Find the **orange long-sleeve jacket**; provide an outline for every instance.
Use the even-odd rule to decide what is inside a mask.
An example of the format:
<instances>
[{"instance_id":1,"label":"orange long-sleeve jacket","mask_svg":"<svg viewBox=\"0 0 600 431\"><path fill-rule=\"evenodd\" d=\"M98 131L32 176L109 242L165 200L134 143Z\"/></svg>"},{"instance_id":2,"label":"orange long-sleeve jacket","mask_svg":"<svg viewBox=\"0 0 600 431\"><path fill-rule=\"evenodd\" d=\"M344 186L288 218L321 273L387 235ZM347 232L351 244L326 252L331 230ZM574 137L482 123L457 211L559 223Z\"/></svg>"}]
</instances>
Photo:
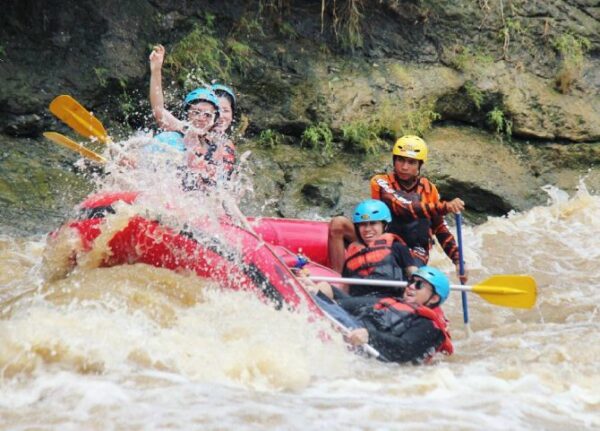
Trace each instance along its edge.
<instances>
[{"instance_id":1,"label":"orange long-sleeve jacket","mask_svg":"<svg viewBox=\"0 0 600 431\"><path fill-rule=\"evenodd\" d=\"M446 202L441 200L437 188L426 177L419 177L413 186L408 189L402 186L392 171L391 173L375 175L371 180L371 198L384 201L391 210L394 224L398 225L424 219L429 220L429 235L432 240L434 235L446 254L456 265L459 260L459 256L457 244L444 219L444 215L448 214ZM431 247L431 241L427 250L427 254ZM392 231L395 235L401 233Z\"/></svg>"}]
</instances>

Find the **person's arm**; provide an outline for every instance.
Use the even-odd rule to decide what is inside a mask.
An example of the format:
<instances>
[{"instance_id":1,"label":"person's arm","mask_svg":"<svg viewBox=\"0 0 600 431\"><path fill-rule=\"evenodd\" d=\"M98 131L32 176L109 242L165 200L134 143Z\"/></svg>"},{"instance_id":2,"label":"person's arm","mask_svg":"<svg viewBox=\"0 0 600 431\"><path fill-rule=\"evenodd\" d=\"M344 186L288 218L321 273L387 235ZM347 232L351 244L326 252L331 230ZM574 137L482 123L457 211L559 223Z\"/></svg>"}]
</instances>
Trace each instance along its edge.
<instances>
[{"instance_id":1,"label":"person's arm","mask_svg":"<svg viewBox=\"0 0 600 431\"><path fill-rule=\"evenodd\" d=\"M438 216L442 216L451 212L460 212L464 207L464 203L458 197L450 201L444 201L436 200L430 203L410 201L401 196L392 186L389 181L387 175L376 175L371 180L371 197L385 202L394 214L407 220L414 220L422 218L431 219Z\"/></svg>"},{"instance_id":2,"label":"person's arm","mask_svg":"<svg viewBox=\"0 0 600 431\"><path fill-rule=\"evenodd\" d=\"M164 106L164 99L162 85L162 69L165 53L165 48L161 45L156 45L149 57L151 74L150 81L150 90L149 95L153 114L159 126L165 130L184 132L184 123L171 114Z\"/></svg>"},{"instance_id":3,"label":"person's arm","mask_svg":"<svg viewBox=\"0 0 600 431\"><path fill-rule=\"evenodd\" d=\"M314 294L322 293L326 297L330 299L334 299L334 294L332 288L330 284L326 282L322 282L316 283L308 277L308 272L304 272L304 270L300 270L300 271L296 273L298 280L309 293Z\"/></svg>"},{"instance_id":4,"label":"person's arm","mask_svg":"<svg viewBox=\"0 0 600 431\"><path fill-rule=\"evenodd\" d=\"M369 334L368 339L369 344L379 351L387 360L400 363L415 361L422 359L429 353L433 352L443 341L444 336L442 332L434 326L433 322L426 318L422 317L417 317L413 322L410 327L399 336L393 335L389 332L378 331L370 322L363 322Z\"/></svg>"},{"instance_id":5,"label":"person's arm","mask_svg":"<svg viewBox=\"0 0 600 431\"><path fill-rule=\"evenodd\" d=\"M458 277L462 283L467 283L468 279L468 274L465 266L464 276L460 276L459 259L459 253L456 241L453 235L450 231L443 217L439 217L432 221L432 232L436 237L438 242L446 254L452 261L456 268L456 272Z\"/></svg>"},{"instance_id":6,"label":"person's arm","mask_svg":"<svg viewBox=\"0 0 600 431\"><path fill-rule=\"evenodd\" d=\"M336 216L331 219L328 228L328 257L330 264L329 266L336 272L342 272L345 265L346 254L345 250L346 248L345 243L350 243L357 240L353 224L351 220L343 216ZM348 292L348 288L344 288L344 292Z\"/></svg>"},{"instance_id":7,"label":"person's arm","mask_svg":"<svg viewBox=\"0 0 600 431\"><path fill-rule=\"evenodd\" d=\"M407 246L398 241L393 243L392 248L392 252L395 260L398 265L403 269L407 276L413 275L411 274L418 269L416 263Z\"/></svg>"},{"instance_id":8,"label":"person's arm","mask_svg":"<svg viewBox=\"0 0 600 431\"><path fill-rule=\"evenodd\" d=\"M436 217L432 222L431 228L432 232L436 237L438 242L444 251L446 255L450 258L455 265L459 263L459 253L456 241L453 235L450 231L443 217Z\"/></svg>"}]
</instances>

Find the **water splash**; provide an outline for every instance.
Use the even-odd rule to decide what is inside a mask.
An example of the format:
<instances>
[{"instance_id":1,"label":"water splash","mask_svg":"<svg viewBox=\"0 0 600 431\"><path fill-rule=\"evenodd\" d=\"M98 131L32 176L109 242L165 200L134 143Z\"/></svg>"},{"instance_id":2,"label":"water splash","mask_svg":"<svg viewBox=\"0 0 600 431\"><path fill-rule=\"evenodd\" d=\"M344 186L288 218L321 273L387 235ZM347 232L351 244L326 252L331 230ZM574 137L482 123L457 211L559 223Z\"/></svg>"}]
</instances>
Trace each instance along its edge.
<instances>
[{"instance_id":1,"label":"water splash","mask_svg":"<svg viewBox=\"0 0 600 431\"><path fill-rule=\"evenodd\" d=\"M457 429L561 429L565 428L592 429L600 427L598 385L600 275L595 267L600 248L595 239L599 230L600 196L590 194L583 183L576 194L569 198L562 191L548 186L549 204L520 213L494 218L481 225L464 229L466 259L473 283L495 273L528 273L535 277L539 285L538 307L530 311L498 308L471 295L470 306L473 335L467 339L462 332L459 295L451 295L447 308L458 353L430 367L402 367L364 360L347 352L339 337L325 323L308 323L305 314L274 310L245 292L224 292L196 277L141 265L106 268L86 267L50 282L41 279L42 244L38 239L0 238L0 338L0 414L13 430L41 423L93 423L100 429L108 426L161 428L167 423L178 429L197 422L207 428L236 427L271 429L313 428L315 423L333 428L395 428L401 421L403 429L422 429L426 422ZM152 180L139 179L161 195L141 199L136 209L181 224L191 214L210 217L225 210L198 196L178 196L174 181L155 172ZM450 272L452 267L439 251L433 255L433 263ZM321 342L323 332L332 340Z\"/></svg>"}]
</instances>

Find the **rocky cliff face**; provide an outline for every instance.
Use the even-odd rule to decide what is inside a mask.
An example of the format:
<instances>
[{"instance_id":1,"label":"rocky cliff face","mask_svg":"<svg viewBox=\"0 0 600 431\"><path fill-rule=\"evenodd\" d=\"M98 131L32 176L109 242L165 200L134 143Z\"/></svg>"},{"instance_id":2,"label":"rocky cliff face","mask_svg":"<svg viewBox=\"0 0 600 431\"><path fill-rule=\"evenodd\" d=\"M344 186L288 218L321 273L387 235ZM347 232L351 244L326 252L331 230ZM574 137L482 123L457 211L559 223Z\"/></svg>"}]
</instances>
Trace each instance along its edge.
<instances>
[{"instance_id":1,"label":"rocky cliff face","mask_svg":"<svg viewBox=\"0 0 600 431\"><path fill-rule=\"evenodd\" d=\"M256 174L256 202L250 202L252 211L287 216L327 216L348 211L357 200L368 195L368 179L373 172L389 168L389 149L395 136L405 133L422 133L432 146L432 160L426 170L447 196L464 196L472 214L501 214L545 201L538 188L549 182L571 190L577 185L579 177L598 164L600 133L600 8L594 0L515 1L391 1L360 0L316 1L120 1L8 1L0 18L0 131L9 151L19 147L35 169L43 171L48 164L63 166L65 176L71 175L72 155L38 143L42 131L61 127L45 108L51 99L61 93L72 94L106 122L114 136L125 136L134 129L152 126L147 99L149 46L160 41L168 47L168 99L174 109L185 89L212 78L232 84L240 94L239 150L253 149L250 165ZM0 198L7 204L3 211L30 205L18 197L18 182L7 182L5 175ZM3 171L17 172L12 156L0 159ZM594 189L600 182L593 171L586 180ZM57 201L45 197L43 206L58 209ZM74 200L81 197L70 189Z\"/></svg>"}]
</instances>

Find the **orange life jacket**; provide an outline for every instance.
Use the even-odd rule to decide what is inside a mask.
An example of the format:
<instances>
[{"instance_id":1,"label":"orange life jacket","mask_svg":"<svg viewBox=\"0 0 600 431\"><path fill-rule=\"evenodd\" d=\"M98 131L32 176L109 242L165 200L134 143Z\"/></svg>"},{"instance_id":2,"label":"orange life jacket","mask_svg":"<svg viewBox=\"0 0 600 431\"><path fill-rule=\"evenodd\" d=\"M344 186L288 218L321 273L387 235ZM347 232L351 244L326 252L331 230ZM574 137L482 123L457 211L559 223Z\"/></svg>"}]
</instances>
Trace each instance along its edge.
<instances>
[{"instance_id":1,"label":"orange life jacket","mask_svg":"<svg viewBox=\"0 0 600 431\"><path fill-rule=\"evenodd\" d=\"M448 329L447 321L441 308L441 307L430 308L425 306L414 307L392 298L387 297L380 300L374 307L377 310L392 309L401 313L414 314L427 318L433 322L434 326L442 332L444 336L444 340L436 349L436 351L450 356L453 352L453 347Z\"/></svg>"},{"instance_id":2,"label":"orange life jacket","mask_svg":"<svg viewBox=\"0 0 600 431\"><path fill-rule=\"evenodd\" d=\"M368 246L361 242L353 242L348 248L346 253L347 257L345 261L346 275L350 277L363 278L381 279L402 280L403 270L396 262L392 253L392 246L394 242L402 240L395 235L388 233L384 233L376 240Z\"/></svg>"}]
</instances>

